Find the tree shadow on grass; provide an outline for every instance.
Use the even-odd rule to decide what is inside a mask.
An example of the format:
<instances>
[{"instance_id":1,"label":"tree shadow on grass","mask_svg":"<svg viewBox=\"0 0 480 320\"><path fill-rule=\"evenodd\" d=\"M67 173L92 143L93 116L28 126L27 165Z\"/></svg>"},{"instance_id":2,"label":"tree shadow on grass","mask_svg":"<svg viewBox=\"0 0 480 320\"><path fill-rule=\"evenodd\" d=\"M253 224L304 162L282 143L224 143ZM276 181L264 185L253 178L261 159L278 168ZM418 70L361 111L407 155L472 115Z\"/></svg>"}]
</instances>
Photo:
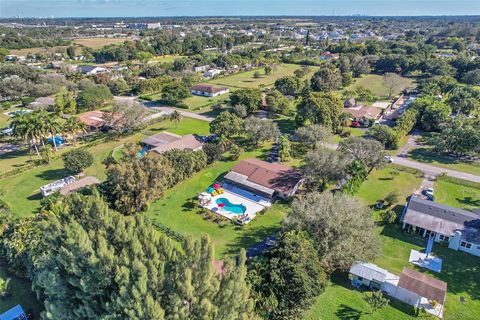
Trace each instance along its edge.
<instances>
[{"instance_id":1,"label":"tree shadow on grass","mask_svg":"<svg viewBox=\"0 0 480 320\"><path fill-rule=\"evenodd\" d=\"M27 199L31 201L40 200L43 198L41 193L39 192L37 193L36 193L27 197Z\"/></svg>"},{"instance_id":2,"label":"tree shadow on grass","mask_svg":"<svg viewBox=\"0 0 480 320\"><path fill-rule=\"evenodd\" d=\"M471 207L475 207L480 208L480 199L474 199L471 197L464 197L463 199L459 198L456 198L457 201L463 204Z\"/></svg>"},{"instance_id":3,"label":"tree shadow on grass","mask_svg":"<svg viewBox=\"0 0 480 320\"><path fill-rule=\"evenodd\" d=\"M274 120L277 124L282 134L289 134L294 132L297 127L297 124L293 118L281 118L283 119L278 119Z\"/></svg>"},{"instance_id":4,"label":"tree shadow on grass","mask_svg":"<svg viewBox=\"0 0 480 320\"><path fill-rule=\"evenodd\" d=\"M235 228L237 235L233 241L227 245L225 252L233 255L237 254L242 248L247 250L251 247L257 245L268 237L275 234L280 230L280 226L271 226L255 227L255 219L250 224L242 227L237 227Z\"/></svg>"},{"instance_id":5,"label":"tree shadow on grass","mask_svg":"<svg viewBox=\"0 0 480 320\"><path fill-rule=\"evenodd\" d=\"M363 312L359 310L353 308L344 304L341 304L335 313L335 315L339 318L337 319L346 320L358 320L362 316Z\"/></svg>"},{"instance_id":6,"label":"tree shadow on grass","mask_svg":"<svg viewBox=\"0 0 480 320\"><path fill-rule=\"evenodd\" d=\"M71 173L71 172L63 168L61 169L54 169L46 170L37 174L36 177L38 177L42 179L43 180L56 180L64 178L72 174Z\"/></svg>"}]
</instances>

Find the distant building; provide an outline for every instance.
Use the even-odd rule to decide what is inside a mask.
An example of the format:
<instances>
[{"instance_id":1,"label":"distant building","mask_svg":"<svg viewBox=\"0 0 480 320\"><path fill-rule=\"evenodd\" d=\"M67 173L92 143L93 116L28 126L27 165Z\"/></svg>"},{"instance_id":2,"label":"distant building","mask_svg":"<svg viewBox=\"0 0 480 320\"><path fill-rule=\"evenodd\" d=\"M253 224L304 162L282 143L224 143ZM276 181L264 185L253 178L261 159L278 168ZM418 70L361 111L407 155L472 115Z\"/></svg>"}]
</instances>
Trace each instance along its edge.
<instances>
[{"instance_id":1,"label":"distant building","mask_svg":"<svg viewBox=\"0 0 480 320\"><path fill-rule=\"evenodd\" d=\"M29 104L29 108L34 109L47 108L55 105L55 99L51 97L38 97L40 98L36 98L34 102L32 102Z\"/></svg>"},{"instance_id":2,"label":"distant building","mask_svg":"<svg viewBox=\"0 0 480 320\"><path fill-rule=\"evenodd\" d=\"M335 54L327 51L328 52L325 52L320 55L320 59L325 61L328 60L334 60L339 58L339 54Z\"/></svg>"},{"instance_id":3,"label":"distant building","mask_svg":"<svg viewBox=\"0 0 480 320\"><path fill-rule=\"evenodd\" d=\"M160 154L167 151L175 149L184 150L186 149L196 151L202 149L203 143L197 139L194 135L190 134L189 135L181 136L172 133L166 132L161 132L161 133L148 137L142 140L141 144L144 149L148 151L155 152Z\"/></svg>"},{"instance_id":4,"label":"distant building","mask_svg":"<svg viewBox=\"0 0 480 320\"><path fill-rule=\"evenodd\" d=\"M94 75L100 73L105 72L108 70L105 68L94 66L85 65L83 66L79 66L78 68L81 73L87 75Z\"/></svg>"},{"instance_id":5,"label":"distant building","mask_svg":"<svg viewBox=\"0 0 480 320\"><path fill-rule=\"evenodd\" d=\"M480 256L480 214L460 209L412 196L409 201L400 220L403 225L403 229L427 238L431 238L436 242L447 242L450 249L463 251L476 256Z\"/></svg>"},{"instance_id":6,"label":"distant building","mask_svg":"<svg viewBox=\"0 0 480 320\"><path fill-rule=\"evenodd\" d=\"M210 66L209 65L205 65L203 66L198 66L193 68L194 71L197 72L203 72L207 71Z\"/></svg>"},{"instance_id":7,"label":"distant building","mask_svg":"<svg viewBox=\"0 0 480 320\"><path fill-rule=\"evenodd\" d=\"M215 97L229 92L229 88L224 87L220 87L213 85L205 83L195 85L191 87L191 92L194 96L195 95L210 97Z\"/></svg>"},{"instance_id":8,"label":"distant building","mask_svg":"<svg viewBox=\"0 0 480 320\"><path fill-rule=\"evenodd\" d=\"M224 71L220 69L210 69L208 70L204 73L204 77L207 78L212 78L216 76L221 74Z\"/></svg>"},{"instance_id":9,"label":"distant building","mask_svg":"<svg viewBox=\"0 0 480 320\"><path fill-rule=\"evenodd\" d=\"M97 131L101 129L104 125L105 124L105 120L103 119L104 115L104 112L100 111L90 111L83 114L79 117L79 121L83 123L88 127L90 131Z\"/></svg>"},{"instance_id":10,"label":"distant building","mask_svg":"<svg viewBox=\"0 0 480 320\"><path fill-rule=\"evenodd\" d=\"M344 107L346 108L350 108L356 106L356 99L352 97L353 98L348 99L344 101Z\"/></svg>"}]
</instances>

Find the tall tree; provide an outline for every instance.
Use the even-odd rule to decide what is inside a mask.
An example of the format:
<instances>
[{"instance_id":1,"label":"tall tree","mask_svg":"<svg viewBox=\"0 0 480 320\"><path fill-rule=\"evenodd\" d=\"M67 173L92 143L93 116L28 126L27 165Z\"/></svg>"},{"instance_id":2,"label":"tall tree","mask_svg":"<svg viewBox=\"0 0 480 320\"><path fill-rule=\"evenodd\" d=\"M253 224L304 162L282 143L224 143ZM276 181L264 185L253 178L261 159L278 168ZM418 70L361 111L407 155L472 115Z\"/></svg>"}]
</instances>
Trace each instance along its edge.
<instances>
[{"instance_id":1,"label":"tall tree","mask_svg":"<svg viewBox=\"0 0 480 320\"><path fill-rule=\"evenodd\" d=\"M231 138L233 136L242 132L243 131L244 121L240 118L234 114L227 111L224 111L217 116L210 124L210 132L219 136L223 136L227 138Z\"/></svg>"},{"instance_id":2,"label":"tall tree","mask_svg":"<svg viewBox=\"0 0 480 320\"><path fill-rule=\"evenodd\" d=\"M356 160L360 162L368 168L370 173L374 168L380 168L387 163L385 159L386 154L384 148L381 143L375 140L366 139L359 137L351 137L340 142L338 150L343 153L346 157L352 161Z\"/></svg>"},{"instance_id":3,"label":"tall tree","mask_svg":"<svg viewBox=\"0 0 480 320\"><path fill-rule=\"evenodd\" d=\"M339 125L339 117L343 109L343 105L339 95L332 93L307 93L298 104L297 109L296 121L300 124L320 124L326 127L331 128L332 132L338 131Z\"/></svg>"},{"instance_id":4,"label":"tall tree","mask_svg":"<svg viewBox=\"0 0 480 320\"><path fill-rule=\"evenodd\" d=\"M295 133L296 138L306 147L310 149L314 149L329 141L329 139L333 136L330 129L322 125L318 124L309 124L311 125L301 127L296 130Z\"/></svg>"},{"instance_id":5,"label":"tall tree","mask_svg":"<svg viewBox=\"0 0 480 320\"><path fill-rule=\"evenodd\" d=\"M328 184L340 179L345 176L346 163L341 154L334 150L323 148L319 148L309 152L305 157L301 165L302 171L307 183L313 187L319 187L321 191L325 190Z\"/></svg>"},{"instance_id":6,"label":"tall tree","mask_svg":"<svg viewBox=\"0 0 480 320\"><path fill-rule=\"evenodd\" d=\"M286 218L286 227L308 232L312 237L315 243L321 263L328 272L337 269L348 270L353 263L359 261L370 261L376 257L378 250L378 242L375 224L369 208L361 203L355 198L340 193L334 194L327 192L322 193L314 192L292 202L292 213Z\"/></svg>"},{"instance_id":7,"label":"tall tree","mask_svg":"<svg viewBox=\"0 0 480 320\"><path fill-rule=\"evenodd\" d=\"M280 134L280 131L276 123L271 120L265 119L260 119L256 117L251 116L245 120L245 132L248 137L257 145L269 140L276 140Z\"/></svg>"},{"instance_id":8,"label":"tall tree","mask_svg":"<svg viewBox=\"0 0 480 320\"><path fill-rule=\"evenodd\" d=\"M326 92L334 90L340 89L342 85L342 76L339 69L332 65L328 65L321 68L314 74L311 80L311 88L315 91L322 91Z\"/></svg>"}]
</instances>

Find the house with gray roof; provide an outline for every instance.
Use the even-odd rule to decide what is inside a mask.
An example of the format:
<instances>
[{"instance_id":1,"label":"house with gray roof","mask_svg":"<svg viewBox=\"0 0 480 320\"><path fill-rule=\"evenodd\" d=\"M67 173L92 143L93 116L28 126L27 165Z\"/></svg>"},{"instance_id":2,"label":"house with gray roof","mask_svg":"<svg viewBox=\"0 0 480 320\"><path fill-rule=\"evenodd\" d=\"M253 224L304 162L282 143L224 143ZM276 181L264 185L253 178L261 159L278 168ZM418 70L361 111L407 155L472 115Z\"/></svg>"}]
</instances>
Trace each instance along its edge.
<instances>
[{"instance_id":1,"label":"house with gray roof","mask_svg":"<svg viewBox=\"0 0 480 320\"><path fill-rule=\"evenodd\" d=\"M447 242L449 248L466 252L480 257L480 214L464 210L422 199L412 195L400 219L404 229L409 232L434 240L436 242Z\"/></svg>"}]
</instances>

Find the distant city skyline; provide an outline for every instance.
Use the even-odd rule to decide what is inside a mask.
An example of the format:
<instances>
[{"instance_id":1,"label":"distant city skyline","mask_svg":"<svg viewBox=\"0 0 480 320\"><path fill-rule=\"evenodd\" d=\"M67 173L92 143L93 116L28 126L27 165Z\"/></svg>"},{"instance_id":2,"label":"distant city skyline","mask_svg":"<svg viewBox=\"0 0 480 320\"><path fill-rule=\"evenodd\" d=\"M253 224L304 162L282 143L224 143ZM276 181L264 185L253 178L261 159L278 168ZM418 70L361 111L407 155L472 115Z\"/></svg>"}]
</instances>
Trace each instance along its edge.
<instances>
[{"instance_id":1,"label":"distant city skyline","mask_svg":"<svg viewBox=\"0 0 480 320\"><path fill-rule=\"evenodd\" d=\"M202 16L296 16L366 15L373 16L426 16L449 15L480 15L480 0L474 0L369 0L365 1L353 0L301 0L297 1L287 0L191 0L184 1L176 0L35 0L0 0L0 17L4 18L17 16L24 17L137 17Z\"/></svg>"}]
</instances>

